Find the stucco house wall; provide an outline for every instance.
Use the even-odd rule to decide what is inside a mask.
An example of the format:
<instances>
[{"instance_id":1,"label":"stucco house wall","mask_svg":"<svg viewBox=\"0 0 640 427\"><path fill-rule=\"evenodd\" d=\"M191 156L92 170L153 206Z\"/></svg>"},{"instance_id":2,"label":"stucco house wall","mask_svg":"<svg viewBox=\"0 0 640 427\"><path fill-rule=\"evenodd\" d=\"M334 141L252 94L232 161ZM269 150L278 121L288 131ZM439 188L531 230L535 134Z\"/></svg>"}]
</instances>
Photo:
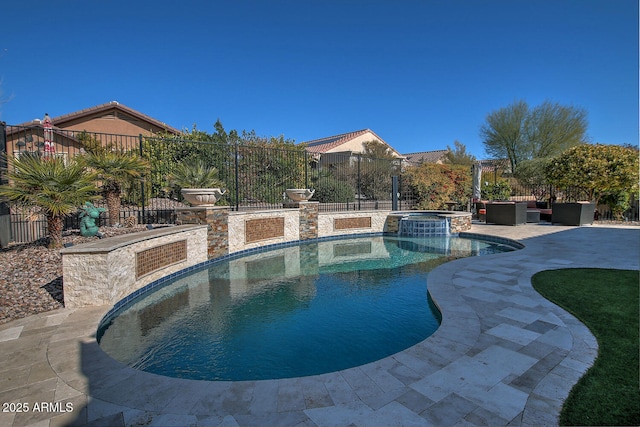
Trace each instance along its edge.
<instances>
[{"instance_id":1,"label":"stucco house wall","mask_svg":"<svg viewBox=\"0 0 640 427\"><path fill-rule=\"evenodd\" d=\"M74 155L80 151L81 145L76 137L78 132L86 131L105 143L109 142L129 146L133 145L137 146L137 135L149 135L160 132L166 132L179 135L180 131L162 122L114 101L111 102L75 112L52 118L51 122L53 126L52 135L56 155L67 158ZM11 156L17 156L20 152L37 151L42 151L45 139L44 119L35 119L29 122L7 127L7 153ZM130 137L113 138L113 135L126 135ZM104 136L100 134L109 134Z\"/></svg>"}]
</instances>

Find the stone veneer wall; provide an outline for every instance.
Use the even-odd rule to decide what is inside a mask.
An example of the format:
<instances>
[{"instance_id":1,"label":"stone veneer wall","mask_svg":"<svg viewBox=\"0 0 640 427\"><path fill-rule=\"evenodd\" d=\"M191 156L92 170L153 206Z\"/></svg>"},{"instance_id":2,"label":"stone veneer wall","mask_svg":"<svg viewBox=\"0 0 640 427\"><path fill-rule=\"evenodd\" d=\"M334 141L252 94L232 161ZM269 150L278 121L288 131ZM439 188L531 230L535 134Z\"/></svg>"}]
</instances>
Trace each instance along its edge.
<instances>
[{"instance_id":1,"label":"stone veneer wall","mask_svg":"<svg viewBox=\"0 0 640 427\"><path fill-rule=\"evenodd\" d=\"M249 212L230 212L228 218L228 253L233 253L243 250L250 249L271 244L281 243L300 240L300 213L299 209L284 209L280 210ZM247 228L253 225L259 225L259 230L252 230L247 235Z\"/></svg>"},{"instance_id":2,"label":"stone veneer wall","mask_svg":"<svg viewBox=\"0 0 640 427\"><path fill-rule=\"evenodd\" d=\"M234 212L216 207L185 208L176 210L179 224L193 223L209 225L208 249L209 259L223 255L272 244L349 234L378 233L387 231L387 221L388 211L367 211L324 213L319 213L319 202L297 202L285 204L281 210L242 212ZM212 223L217 215L221 216ZM247 227L253 227L248 233Z\"/></svg>"},{"instance_id":3,"label":"stone veneer wall","mask_svg":"<svg viewBox=\"0 0 640 427\"><path fill-rule=\"evenodd\" d=\"M356 211L354 212L343 212L321 213L318 218L318 237L326 237L351 234L374 233L387 232L386 224L389 211Z\"/></svg>"},{"instance_id":4,"label":"stone veneer wall","mask_svg":"<svg viewBox=\"0 0 640 427\"><path fill-rule=\"evenodd\" d=\"M452 233L458 233L470 230L472 225L472 213L464 213L466 214L451 215L450 232Z\"/></svg>"},{"instance_id":5,"label":"stone veneer wall","mask_svg":"<svg viewBox=\"0 0 640 427\"><path fill-rule=\"evenodd\" d=\"M386 219L385 231L389 233L396 234L399 232L399 227L400 219L401 217L397 215L389 215Z\"/></svg>"},{"instance_id":6,"label":"stone veneer wall","mask_svg":"<svg viewBox=\"0 0 640 427\"><path fill-rule=\"evenodd\" d=\"M318 228L319 206L319 202L302 202L299 204L300 220L300 240L306 240L316 238L318 237Z\"/></svg>"},{"instance_id":7,"label":"stone veneer wall","mask_svg":"<svg viewBox=\"0 0 640 427\"><path fill-rule=\"evenodd\" d=\"M128 295L156 280L207 260L207 226L187 226L165 227L132 234L127 234L61 249L64 283L64 301L66 307L78 307L96 305L112 305ZM145 274L137 278L137 264L142 259L136 255L154 248L159 248L154 253L161 258L176 242L188 241L185 255L180 254L170 261L144 259L145 263L155 263L157 268L150 268L147 264Z\"/></svg>"},{"instance_id":8,"label":"stone veneer wall","mask_svg":"<svg viewBox=\"0 0 640 427\"><path fill-rule=\"evenodd\" d=\"M229 208L223 207L190 207L176 209L177 224L196 224L208 226L207 243L208 258L215 258L229 254L229 228L228 224L229 212Z\"/></svg>"}]
</instances>

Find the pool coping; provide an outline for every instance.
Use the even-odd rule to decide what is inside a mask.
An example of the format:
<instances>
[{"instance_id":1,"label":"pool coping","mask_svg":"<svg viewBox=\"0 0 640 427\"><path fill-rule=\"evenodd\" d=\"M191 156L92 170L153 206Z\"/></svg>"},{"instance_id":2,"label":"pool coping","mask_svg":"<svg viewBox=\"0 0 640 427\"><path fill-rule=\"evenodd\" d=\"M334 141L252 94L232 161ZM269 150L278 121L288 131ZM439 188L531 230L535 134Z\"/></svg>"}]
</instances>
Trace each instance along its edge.
<instances>
[{"instance_id":1,"label":"pool coping","mask_svg":"<svg viewBox=\"0 0 640 427\"><path fill-rule=\"evenodd\" d=\"M76 403L72 413L0 415L0 421L7 425L25 425L48 419L54 426L68 421L97 422L113 419L126 425L145 419L154 424L201 425L348 425L426 425L474 424L555 425L562 403L572 387L594 361L597 354L597 342L587 328L563 310L544 299L531 288L530 277L541 270L570 267L640 268L638 253L640 228L570 227L555 226L545 230L531 226L510 227L474 225L473 233L510 235L526 244L520 251L455 260L437 267L429 275L429 292L443 314L441 327L425 341L382 360L337 372L310 377L254 381L204 381L169 378L132 369L113 360L100 349L95 340L96 327L110 307L63 309L8 323L0 328L0 352L16 354L8 347L38 335L49 370L44 381L27 380L23 388L4 383L0 391L3 396L29 399L24 387L54 389L48 400ZM28 363L17 358L8 365ZM18 336L1 339L9 331Z\"/></svg>"}]
</instances>

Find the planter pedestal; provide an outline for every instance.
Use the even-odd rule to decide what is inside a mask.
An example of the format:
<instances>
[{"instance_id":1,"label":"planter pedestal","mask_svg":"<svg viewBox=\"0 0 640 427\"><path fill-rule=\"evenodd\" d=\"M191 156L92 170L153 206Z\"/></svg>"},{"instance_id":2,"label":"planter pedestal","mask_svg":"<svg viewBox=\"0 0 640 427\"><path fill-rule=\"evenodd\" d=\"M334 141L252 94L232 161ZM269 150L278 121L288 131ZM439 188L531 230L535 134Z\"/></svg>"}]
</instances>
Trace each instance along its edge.
<instances>
[{"instance_id":1,"label":"planter pedestal","mask_svg":"<svg viewBox=\"0 0 640 427\"><path fill-rule=\"evenodd\" d=\"M208 225L207 238L207 251L208 259L215 258L229 254L229 237L228 235L229 207L223 206L200 206L198 207L184 207L175 209L177 219L176 223L180 225L189 224Z\"/></svg>"}]
</instances>

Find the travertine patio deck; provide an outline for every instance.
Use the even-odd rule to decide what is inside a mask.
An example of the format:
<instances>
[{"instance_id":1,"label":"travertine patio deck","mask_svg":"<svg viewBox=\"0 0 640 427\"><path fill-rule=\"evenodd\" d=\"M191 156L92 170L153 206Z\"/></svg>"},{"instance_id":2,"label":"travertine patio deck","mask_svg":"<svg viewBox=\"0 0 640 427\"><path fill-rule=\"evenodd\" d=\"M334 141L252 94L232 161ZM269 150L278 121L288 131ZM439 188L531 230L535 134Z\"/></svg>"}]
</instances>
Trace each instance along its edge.
<instances>
[{"instance_id":1,"label":"travertine patio deck","mask_svg":"<svg viewBox=\"0 0 640 427\"><path fill-rule=\"evenodd\" d=\"M462 259L439 266L429 276L429 290L444 314L439 331L421 343L395 355L370 364L330 374L293 379L244 382L210 382L173 379L137 371L112 360L101 351L94 339L97 324L109 307L58 310L14 321L0 327L0 400L3 404L0 425L13 426L104 425L213 426L222 425L353 426L409 425L554 425L567 392L591 365L597 355L597 343L589 331L572 316L542 298L531 288L530 277L540 270L574 267L595 267L640 269L640 227L571 227L531 224L515 227L474 224L472 232L512 238L524 242L525 249L509 253ZM20 408L10 404L28 405L28 412L15 412Z\"/></svg>"}]
</instances>

